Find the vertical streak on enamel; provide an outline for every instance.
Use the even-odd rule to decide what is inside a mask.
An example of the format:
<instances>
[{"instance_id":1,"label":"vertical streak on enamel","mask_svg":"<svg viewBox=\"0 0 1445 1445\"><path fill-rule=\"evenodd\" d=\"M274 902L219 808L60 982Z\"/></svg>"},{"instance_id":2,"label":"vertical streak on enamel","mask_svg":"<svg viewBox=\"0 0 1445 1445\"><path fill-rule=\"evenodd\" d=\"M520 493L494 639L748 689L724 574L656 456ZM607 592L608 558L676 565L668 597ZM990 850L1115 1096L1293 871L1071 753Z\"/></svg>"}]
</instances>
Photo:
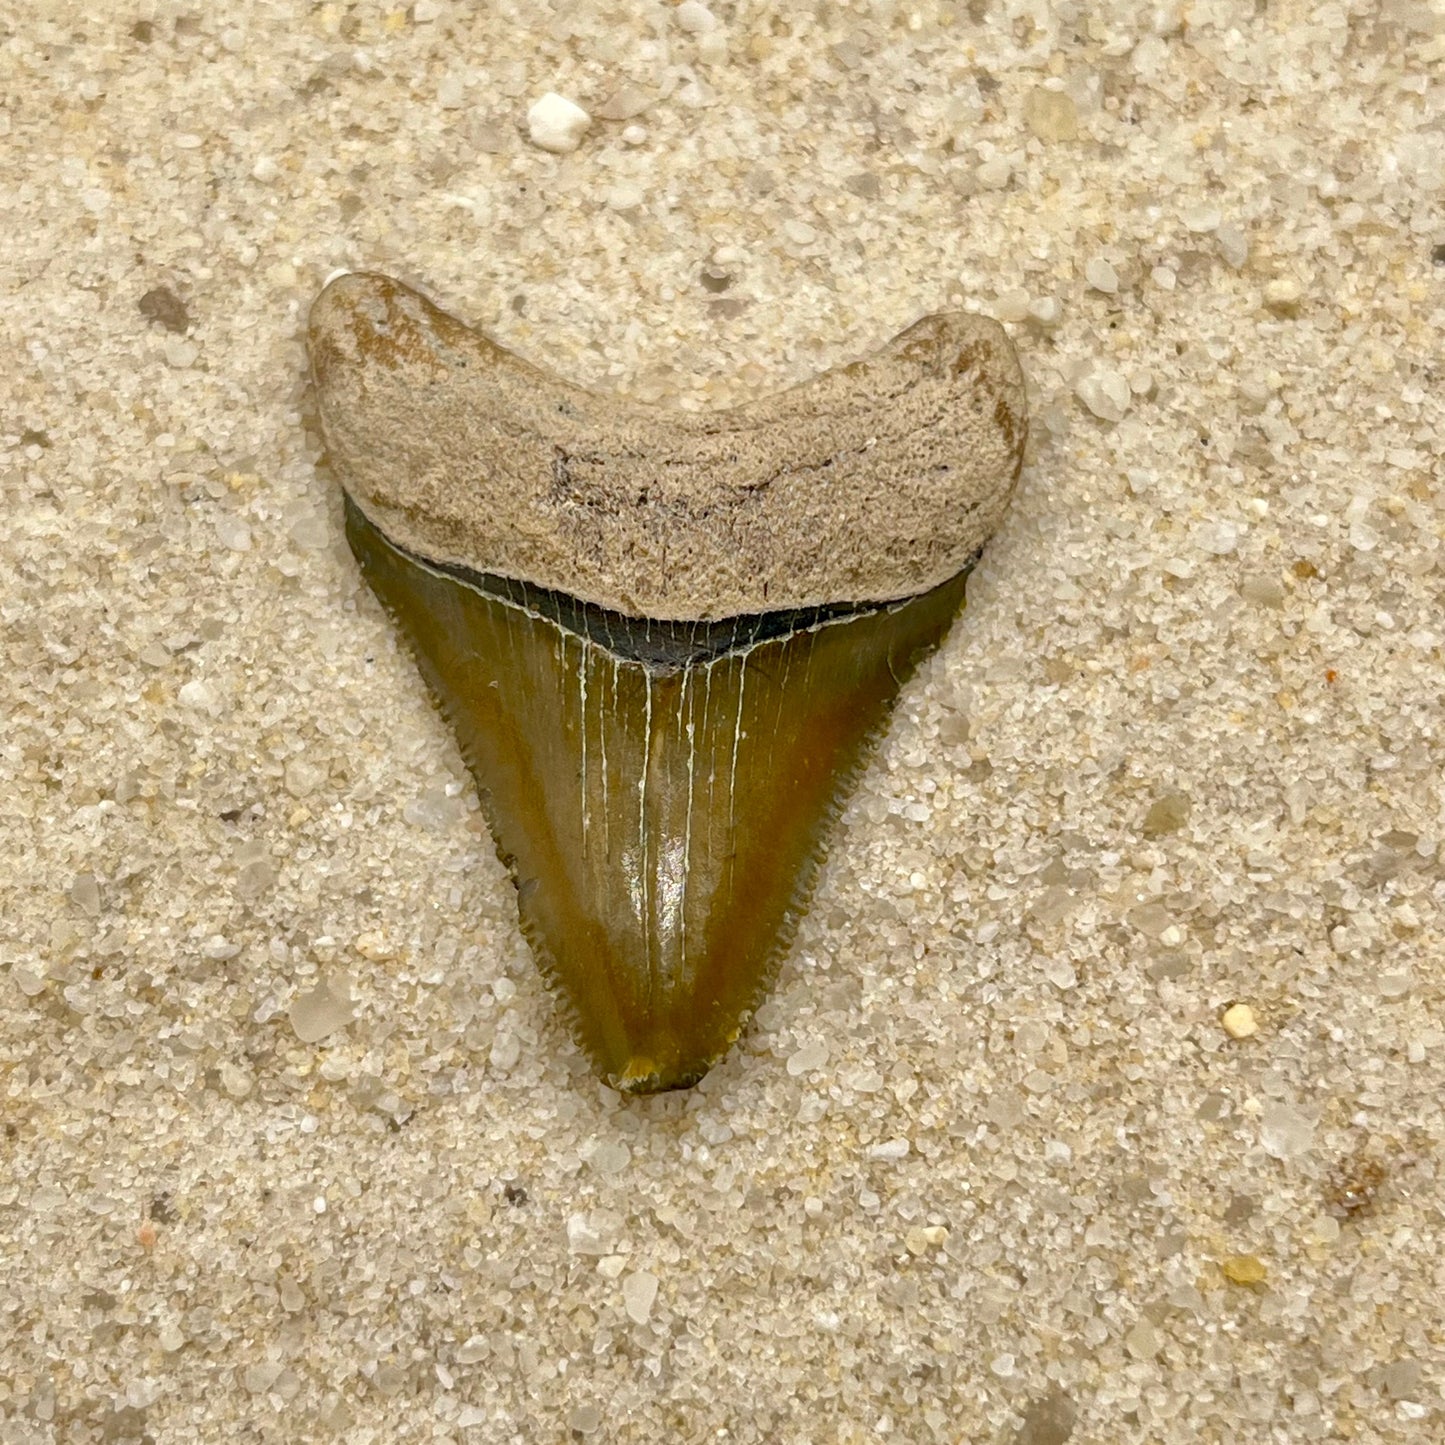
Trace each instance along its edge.
<instances>
[{"instance_id":1,"label":"vertical streak on enamel","mask_svg":"<svg viewBox=\"0 0 1445 1445\"><path fill-rule=\"evenodd\" d=\"M502 614L504 618L508 652L508 674L513 676L517 675L517 662L515 642L513 632L513 609L505 608Z\"/></svg>"},{"instance_id":2,"label":"vertical streak on enamel","mask_svg":"<svg viewBox=\"0 0 1445 1445\"><path fill-rule=\"evenodd\" d=\"M790 646L782 651L783 665L782 674L776 685L776 697L777 703L774 722L769 739L769 769L773 766L775 751L783 714L784 701L788 693L788 677L794 648Z\"/></svg>"},{"instance_id":3,"label":"vertical streak on enamel","mask_svg":"<svg viewBox=\"0 0 1445 1445\"><path fill-rule=\"evenodd\" d=\"M729 834L733 832L735 824L735 791L739 742L742 730L745 681L750 648L737 653L738 679L738 689L737 708L733 737L730 769L728 822Z\"/></svg>"},{"instance_id":4,"label":"vertical streak on enamel","mask_svg":"<svg viewBox=\"0 0 1445 1445\"><path fill-rule=\"evenodd\" d=\"M704 696L700 724L704 738L709 740L708 755L708 801L707 808L708 836L706 846L707 856L711 857L713 848L712 834L713 800L716 771L716 751L711 745L711 734L709 730L710 700L712 678L717 659L711 659L704 665L705 681Z\"/></svg>"},{"instance_id":5,"label":"vertical streak on enamel","mask_svg":"<svg viewBox=\"0 0 1445 1445\"><path fill-rule=\"evenodd\" d=\"M691 829L693 810L695 762L695 723L689 712L688 686L692 669L683 670L679 722L685 727L687 742L687 798L684 825L682 859L680 873L680 900L678 910L680 938L678 959L680 970L685 972L687 961L687 890L691 851Z\"/></svg>"},{"instance_id":6,"label":"vertical streak on enamel","mask_svg":"<svg viewBox=\"0 0 1445 1445\"><path fill-rule=\"evenodd\" d=\"M589 638L585 634L580 638L579 683L581 769L581 822L583 857L587 854L590 814L588 768L588 744L587 679L590 645Z\"/></svg>"},{"instance_id":7,"label":"vertical streak on enamel","mask_svg":"<svg viewBox=\"0 0 1445 1445\"><path fill-rule=\"evenodd\" d=\"M644 664L642 668L645 693L643 752L639 784L639 815L640 886L644 960L648 981L649 1005L654 1003L656 977L653 961L652 919L654 904L654 893L650 862L647 811L647 796L652 730L652 675L650 667Z\"/></svg>"},{"instance_id":8,"label":"vertical streak on enamel","mask_svg":"<svg viewBox=\"0 0 1445 1445\"><path fill-rule=\"evenodd\" d=\"M606 652L612 663L613 685L610 708L605 698L599 702L599 744L602 788L601 811L603 827L603 853L604 861L610 858L609 783L606 736L608 718L616 709L616 676L617 660L615 654Z\"/></svg>"}]
</instances>

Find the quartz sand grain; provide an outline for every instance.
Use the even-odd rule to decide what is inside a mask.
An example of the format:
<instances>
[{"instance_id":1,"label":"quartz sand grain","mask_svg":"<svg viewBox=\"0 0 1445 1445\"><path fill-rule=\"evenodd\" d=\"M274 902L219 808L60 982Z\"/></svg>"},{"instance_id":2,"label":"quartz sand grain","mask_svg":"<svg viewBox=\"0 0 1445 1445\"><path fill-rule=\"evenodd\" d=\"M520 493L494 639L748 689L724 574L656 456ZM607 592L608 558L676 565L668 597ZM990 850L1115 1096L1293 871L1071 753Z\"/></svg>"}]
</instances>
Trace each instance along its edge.
<instances>
[{"instance_id":1,"label":"quartz sand grain","mask_svg":"<svg viewBox=\"0 0 1445 1445\"><path fill-rule=\"evenodd\" d=\"M0 1439L465 1442L514 1439L1003 1442L1423 1441L1443 1434L1441 737L1445 20L1438 5L1161 4L537 5L93 5L37 0L0 30L4 333L0 890L1 1232ZM738 1049L693 1093L627 1104L597 1086L539 979L453 744L347 554L306 395L305 314L334 269L391 272L572 382L694 410L743 402L867 353L924 313L965 308L1004 321L1022 355L1035 427L1011 513L985 554L953 638L912 685L854 799L779 984ZM528 109L551 91L592 117L569 153L534 145ZM1220 1018L1244 1000L1259 1032L1231 1039Z\"/></svg>"}]
</instances>

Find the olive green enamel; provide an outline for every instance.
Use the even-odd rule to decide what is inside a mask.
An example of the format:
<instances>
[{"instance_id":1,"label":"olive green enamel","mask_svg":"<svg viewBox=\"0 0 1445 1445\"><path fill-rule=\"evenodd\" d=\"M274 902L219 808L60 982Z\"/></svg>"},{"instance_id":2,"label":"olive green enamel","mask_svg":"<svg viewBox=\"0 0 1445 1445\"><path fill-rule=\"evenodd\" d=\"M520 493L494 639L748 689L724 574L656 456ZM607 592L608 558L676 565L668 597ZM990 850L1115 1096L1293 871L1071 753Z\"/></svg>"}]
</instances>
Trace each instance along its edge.
<instances>
[{"instance_id":1,"label":"olive green enamel","mask_svg":"<svg viewBox=\"0 0 1445 1445\"><path fill-rule=\"evenodd\" d=\"M348 507L348 536L368 582L401 626L474 774L499 853L516 881L522 925L540 963L568 1002L577 1036L605 1078L621 1090L647 1092L690 1086L728 1050L769 980L810 890L834 816L908 674L943 637L964 599L965 572L915 598L679 667L644 665L419 562L392 546L355 505Z\"/></svg>"}]
</instances>

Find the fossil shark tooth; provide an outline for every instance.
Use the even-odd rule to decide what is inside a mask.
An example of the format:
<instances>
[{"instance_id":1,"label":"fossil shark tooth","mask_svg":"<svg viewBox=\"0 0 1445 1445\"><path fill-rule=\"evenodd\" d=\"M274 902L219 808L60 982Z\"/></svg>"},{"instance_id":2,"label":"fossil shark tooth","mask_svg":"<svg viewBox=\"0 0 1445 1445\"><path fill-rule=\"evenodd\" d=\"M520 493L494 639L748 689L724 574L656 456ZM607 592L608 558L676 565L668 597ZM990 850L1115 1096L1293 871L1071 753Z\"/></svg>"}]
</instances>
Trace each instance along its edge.
<instances>
[{"instance_id":1,"label":"fossil shark tooth","mask_svg":"<svg viewBox=\"0 0 1445 1445\"><path fill-rule=\"evenodd\" d=\"M313 306L308 333L316 398L329 457L346 493L347 535L367 581L401 627L472 771L533 952L570 1007L578 1037L610 1084L641 1093L691 1085L729 1048L762 992L805 904L830 824L907 676L945 634L963 603L967 571L1004 514L1020 468L1027 425L1022 378L1013 349L996 323L961 313L927 316L875 354L760 402L709 414L651 408L577 388L516 357L394 279L353 273L331 282Z\"/></svg>"},{"instance_id":2,"label":"fossil shark tooth","mask_svg":"<svg viewBox=\"0 0 1445 1445\"><path fill-rule=\"evenodd\" d=\"M522 923L536 956L572 1005L578 1034L611 1083L640 1092L691 1084L727 1048L757 997L809 887L824 829L870 735L875 732L915 660L944 634L964 596L962 573L912 600L836 615L824 609L750 615L722 622L639 622L548 590L429 563L389 542L354 502L347 502L347 533L369 584L401 623L478 782L496 841L517 882Z\"/></svg>"}]
</instances>

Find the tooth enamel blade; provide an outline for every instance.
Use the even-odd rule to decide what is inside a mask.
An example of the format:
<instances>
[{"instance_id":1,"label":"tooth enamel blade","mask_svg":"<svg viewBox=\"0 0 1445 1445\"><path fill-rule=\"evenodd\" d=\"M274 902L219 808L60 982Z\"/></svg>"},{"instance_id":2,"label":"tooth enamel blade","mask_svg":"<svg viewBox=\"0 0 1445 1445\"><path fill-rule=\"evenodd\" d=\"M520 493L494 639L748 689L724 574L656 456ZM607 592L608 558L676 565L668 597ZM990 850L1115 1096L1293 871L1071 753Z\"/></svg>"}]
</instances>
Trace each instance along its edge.
<instances>
[{"instance_id":1,"label":"tooth enamel blade","mask_svg":"<svg viewBox=\"0 0 1445 1445\"><path fill-rule=\"evenodd\" d=\"M401 626L472 770L500 854L516 880L521 921L534 953L570 1006L577 1034L605 1078L620 1089L647 1092L690 1085L725 1053L768 983L810 890L831 824L869 742L885 722L902 680L945 633L964 596L962 575L914 599L841 615L739 618L711 629L718 641L667 656L656 625L593 613L579 631L556 619L570 609L530 588L500 596L475 575L431 566L395 548L351 505L347 532L368 582Z\"/></svg>"}]
</instances>

